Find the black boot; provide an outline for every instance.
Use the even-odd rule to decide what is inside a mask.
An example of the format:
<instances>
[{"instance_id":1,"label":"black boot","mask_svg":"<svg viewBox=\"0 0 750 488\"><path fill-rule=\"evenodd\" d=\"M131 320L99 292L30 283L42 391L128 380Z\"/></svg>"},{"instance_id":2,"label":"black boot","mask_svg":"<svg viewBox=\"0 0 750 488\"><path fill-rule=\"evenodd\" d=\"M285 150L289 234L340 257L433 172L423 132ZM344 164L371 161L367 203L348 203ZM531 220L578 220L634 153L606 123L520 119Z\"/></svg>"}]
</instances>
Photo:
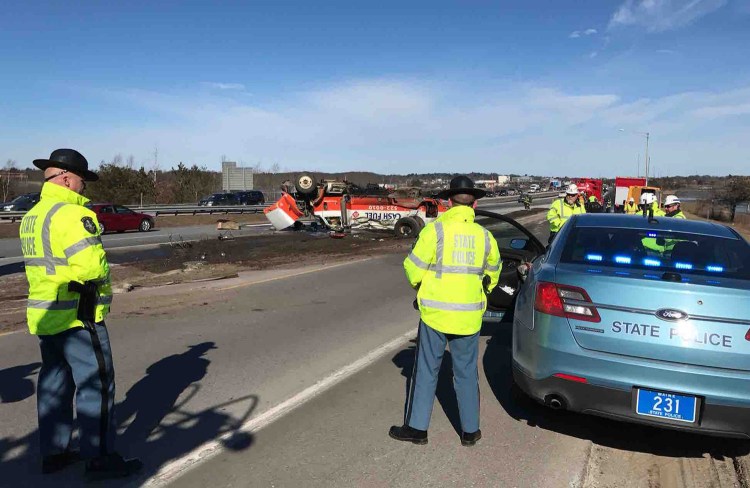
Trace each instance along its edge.
<instances>
[{"instance_id":1,"label":"black boot","mask_svg":"<svg viewBox=\"0 0 750 488\"><path fill-rule=\"evenodd\" d=\"M472 433L468 433L464 432L461 436L461 444L464 446L474 446L478 440L480 440L482 436L481 430L477 430L477 431Z\"/></svg>"},{"instance_id":2,"label":"black boot","mask_svg":"<svg viewBox=\"0 0 750 488\"><path fill-rule=\"evenodd\" d=\"M93 480L120 478L126 477L138 472L142 469L143 464L138 458L129 459L125 459L117 453L97 457L86 462L86 475L88 479Z\"/></svg>"},{"instance_id":3,"label":"black boot","mask_svg":"<svg viewBox=\"0 0 750 488\"><path fill-rule=\"evenodd\" d=\"M41 470L43 474L50 474L61 470L81 460L79 451L65 451L65 452L58 454L43 457Z\"/></svg>"},{"instance_id":4,"label":"black boot","mask_svg":"<svg viewBox=\"0 0 750 488\"><path fill-rule=\"evenodd\" d=\"M428 440L427 435L427 431L415 429L407 425L401 426L392 426L389 431L389 436L392 438L400 441L411 442L415 444L422 445L427 444Z\"/></svg>"}]
</instances>

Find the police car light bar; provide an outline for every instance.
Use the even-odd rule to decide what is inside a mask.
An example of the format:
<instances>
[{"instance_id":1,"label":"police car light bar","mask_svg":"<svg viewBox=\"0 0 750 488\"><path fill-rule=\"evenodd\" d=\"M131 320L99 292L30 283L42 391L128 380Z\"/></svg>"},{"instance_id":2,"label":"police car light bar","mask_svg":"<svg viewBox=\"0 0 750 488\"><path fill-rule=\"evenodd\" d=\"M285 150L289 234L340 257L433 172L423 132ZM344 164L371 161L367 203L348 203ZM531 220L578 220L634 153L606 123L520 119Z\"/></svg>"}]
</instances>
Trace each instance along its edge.
<instances>
[{"instance_id":1,"label":"police car light bar","mask_svg":"<svg viewBox=\"0 0 750 488\"><path fill-rule=\"evenodd\" d=\"M706 271L713 272L722 273L724 270L723 266L713 265L710 265L706 266Z\"/></svg>"},{"instance_id":2,"label":"police car light bar","mask_svg":"<svg viewBox=\"0 0 750 488\"><path fill-rule=\"evenodd\" d=\"M646 266L650 266L657 267L661 266L661 262L659 260L650 258L645 258L642 263Z\"/></svg>"},{"instance_id":3,"label":"police car light bar","mask_svg":"<svg viewBox=\"0 0 750 488\"><path fill-rule=\"evenodd\" d=\"M693 269L693 265L688 263L677 262L675 263L674 264L675 268L680 269L687 270L691 270Z\"/></svg>"},{"instance_id":4,"label":"police car light bar","mask_svg":"<svg viewBox=\"0 0 750 488\"><path fill-rule=\"evenodd\" d=\"M632 260L629 256L615 256L614 259L615 262L621 264L631 264Z\"/></svg>"},{"instance_id":5,"label":"police car light bar","mask_svg":"<svg viewBox=\"0 0 750 488\"><path fill-rule=\"evenodd\" d=\"M599 254L587 254L586 257L587 260L591 261L595 261L599 262L603 261L603 256Z\"/></svg>"}]
</instances>

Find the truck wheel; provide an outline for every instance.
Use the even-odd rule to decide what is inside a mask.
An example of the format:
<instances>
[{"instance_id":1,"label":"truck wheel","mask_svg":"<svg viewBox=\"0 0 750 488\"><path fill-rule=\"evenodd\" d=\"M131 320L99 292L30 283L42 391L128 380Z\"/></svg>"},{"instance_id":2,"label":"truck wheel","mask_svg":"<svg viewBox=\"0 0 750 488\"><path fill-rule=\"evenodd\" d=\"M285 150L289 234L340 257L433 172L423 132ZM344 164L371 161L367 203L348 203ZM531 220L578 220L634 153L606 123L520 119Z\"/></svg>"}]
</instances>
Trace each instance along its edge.
<instances>
[{"instance_id":1,"label":"truck wheel","mask_svg":"<svg viewBox=\"0 0 750 488\"><path fill-rule=\"evenodd\" d=\"M397 221L394 227L394 231L397 238L405 238L416 237L420 230L419 225L415 218L411 217L403 217Z\"/></svg>"},{"instance_id":2,"label":"truck wheel","mask_svg":"<svg viewBox=\"0 0 750 488\"><path fill-rule=\"evenodd\" d=\"M303 173L298 175L295 182L295 186L297 193L307 197L314 196L317 192L317 187L314 176L308 173Z\"/></svg>"},{"instance_id":3,"label":"truck wheel","mask_svg":"<svg viewBox=\"0 0 750 488\"><path fill-rule=\"evenodd\" d=\"M415 215L415 216L411 217L418 223L419 229L420 232L425 226L425 223L423 219L420 217Z\"/></svg>"}]
</instances>

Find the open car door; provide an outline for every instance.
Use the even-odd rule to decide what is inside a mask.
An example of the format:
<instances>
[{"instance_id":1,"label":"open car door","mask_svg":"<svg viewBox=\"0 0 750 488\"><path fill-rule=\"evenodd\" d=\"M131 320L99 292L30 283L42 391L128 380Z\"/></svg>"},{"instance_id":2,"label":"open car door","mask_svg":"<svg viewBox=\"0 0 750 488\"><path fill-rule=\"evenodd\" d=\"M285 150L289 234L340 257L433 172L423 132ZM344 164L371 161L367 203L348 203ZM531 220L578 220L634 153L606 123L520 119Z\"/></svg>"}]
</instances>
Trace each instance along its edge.
<instances>
[{"instance_id":1,"label":"open car door","mask_svg":"<svg viewBox=\"0 0 750 488\"><path fill-rule=\"evenodd\" d=\"M511 218L494 212L476 209L475 213L476 217L475 222L487 229L496 238L502 261L502 268L498 285L488 297L488 305L485 318L494 319L501 319L506 312L514 306L516 296L521 285L517 270L518 266L524 262L530 262L539 256L545 253L546 247L530 231Z\"/></svg>"}]
</instances>

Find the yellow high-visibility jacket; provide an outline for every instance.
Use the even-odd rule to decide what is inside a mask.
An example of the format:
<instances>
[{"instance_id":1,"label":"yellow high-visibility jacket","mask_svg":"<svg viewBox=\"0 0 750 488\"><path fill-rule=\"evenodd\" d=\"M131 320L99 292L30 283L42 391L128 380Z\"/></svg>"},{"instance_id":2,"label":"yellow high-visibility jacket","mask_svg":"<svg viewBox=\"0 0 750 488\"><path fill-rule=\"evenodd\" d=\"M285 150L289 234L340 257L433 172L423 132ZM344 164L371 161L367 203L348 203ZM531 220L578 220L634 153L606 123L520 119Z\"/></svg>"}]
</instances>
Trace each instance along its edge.
<instances>
[{"instance_id":1,"label":"yellow high-visibility jacket","mask_svg":"<svg viewBox=\"0 0 750 488\"><path fill-rule=\"evenodd\" d=\"M100 237L100 227L94 212L84 207L88 199L62 186L46 182L42 189L40 202L27 212L20 225L20 234L27 278L29 283L29 296L27 306L27 320L30 332L37 335L52 335L83 325L77 318L78 293L68 291L68 283L72 281L80 282L93 281L98 284L98 297L95 315L96 322L103 321L109 310L112 299L109 268Z\"/></svg>"},{"instance_id":2,"label":"yellow high-visibility jacket","mask_svg":"<svg viewBox=\"0 0 750 488\"><path fill-rule=\"evenodd\" d=\"M496 240L489 231L474 222L474 210L467 206L455 206L424 228L420 233L412 251L404 261L405 272L411 286L418 289L417 297L422 320L433 329L447 334L472 335L481 329L482 319L487 303L483 279L488 275L487 293L491 292L498 282L502 265Z\"/></svg>"},{"instance_id":3,"label":"yellow high-visibility jacket","mask_svg":"<svg viewBox=\"0 0 750 488\"><path fill-rule=\"evenodd\" d=\"M627 214L633 215L639 212L639 207L637 203L633 202L627 202L624 207L626 215Z\"/></svg>"},{"instance_id":4,"label":"yellow high-visibility jacket","mask_svg":"<svg viewBox=\"0 0 750 488\"><path fill-rule=\"evenodd\" d=\"M560 198L553 201L545 218L549 221L550 227L550 232L559 232L565 222L572 216L578 214L585 214L586 210L582 204L578 205L571 205L566 202L565 198Z\"/></svg>"}]
</instances>

